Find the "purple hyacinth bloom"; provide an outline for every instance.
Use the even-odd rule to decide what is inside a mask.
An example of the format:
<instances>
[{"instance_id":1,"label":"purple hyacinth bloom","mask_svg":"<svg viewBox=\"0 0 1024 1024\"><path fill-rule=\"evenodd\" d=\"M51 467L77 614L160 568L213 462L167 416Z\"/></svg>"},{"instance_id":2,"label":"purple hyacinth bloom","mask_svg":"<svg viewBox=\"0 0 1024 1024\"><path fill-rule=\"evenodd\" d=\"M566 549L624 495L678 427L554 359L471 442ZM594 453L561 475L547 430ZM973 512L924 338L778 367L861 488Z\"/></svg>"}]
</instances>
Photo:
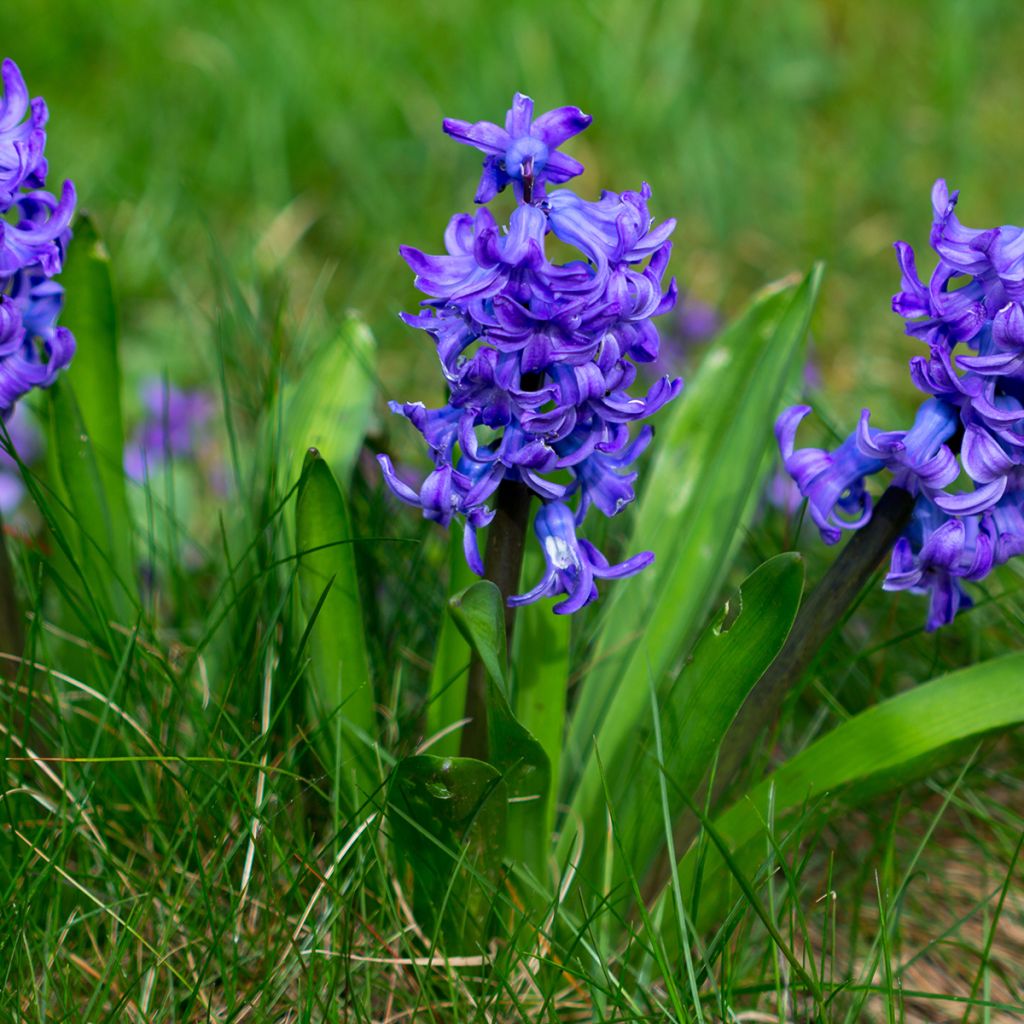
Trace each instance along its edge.
<instances>
[{"instance_id":1,"label":"purple hyacinth bloom","mask_svg":"<svg viewBox=\"0 0 1024 1024\"><path fill-rule=\"evenodd\" d=\"M885 589L907 589L931 597L926 629L939 628L971 603L962 583L981 580L991 569L1024 552L1024 270L1024 229L1010 226L983 230L964 228L954 213L958 197L939 179L932 191L933 221L930 242L939 260L926 285L919 277L913 248L903 241L895 244L902 288L893 298L893 310L906 321L906 333L927 345L928 355L910 359L910 379L926 396L909 431L882 432L870 427L867 409L854 436L861 461L845 444L825 462L823 452L793 449L793 434L807 407L787 410L776 425L786 467L810 501L812 516L829 539L837 536L836 525L860 526L865 516L837 525L834 511L857 498L864 513L871 507L862 482L868 471L890 470L894 483L917 497L912 524L896 546ZM851 489L835 495L844 481Z\"/></svg>"},{"instance_id":2,"label":"purple hyacinth bloom","mask_svg":"<svg viewBox=\"0 0 1024 1024\"><path fill-rule=\"evenodd\" d=\"M914 519L907 535L899 539L893 551L890 571L883 582L883 588L890 591L907 589L914 593L926 594L930 600L926 630L931 631L952 622L959 609L972 606L971 600L959 580L977 581L987 575L994 563L991 537L982 529L977 516L964 519L947 516L936 506L924 499L915 507Z\"/></svg>"},{"instance_id":3,"label":"purple hyacinth bloom","mask_svg":"<svg viewBox=\"0 0 1024 1024\"><path fill-rule=\"evenodd\" d=\"M859 447L857 434L852 435L832 452L819 449L795 449L795 435L800 422L811 412L811 406L801 405L790 408L777 419L775 430L785 469L809 503L809 511L826 544L836 544L840 539L842 529L857 529L869 520L872 509L872 499L865 486L865 478L885 468L884 459L866 453Z\"/></svg>"},{"instance_id":4,"label":"purple hyacinth bloom","mask_svg":"<svg viewBox=\"0 0 1024 1024\"><path fill-rule=\"evenodd\" d=\"M480 121L475 123L449 118L443 121L443 130L458 142L472 146L485 154L482 174L475 201L482 204L490 201L510 183L514 184L517 199L528 203L545 195L544 183L561 184L582 173L584 165L557 150L562 144L588 127L592 118L575 107L560 107L533 119L533 100L516 92L503 128L490 122Z\"/></svg>"},{"instance_id":5,"label":"purple hyacinth bloom","mask_svg":"<svg viewBox=\"0 0 1024 1024\"><path fill-rule=\"evenodd\" d=\"M623 578L639 572L654 560L651 552L640 553L617 565L612 566L596 547L587 540L577 538L575 516L565 503L550 502L542 506L535 519L534 528L544 554L547 569L539 584L527 593L511 597L508 604L519 606L547 597L565 594L567 598L552 609L559 614L572 614L598 597L595 579Z\"/></svg>"},{"instance_id":6,"label":"purple hyacinth bloom","mask_svg":"<svg viewBox=\"0 0 1024 1024\"><path fill-rule=\"evenodd\" d=\"M17 66L9 59L3 61L0 76L4 92L0 100L0 207L10 207L22 187L39 188L43 186L47 171L44 151L46 138L44 129L48 115L45 103L40 97L31 101L23 78Z\"/></svg>"},{"instance_id":7,"label":"purple hyacinth bloom","mask_svg":"<svg viewBox=\"0 0 1024 1024\"><path fill-rule=\"evenodd\" d=\"M406 418L424 437L435 467L418 488L399 478L388 456L379 456L386 483L395 495L441 525L463 520L467 563L483 575L476 534L493 519L492 498L505 482L524 485L542 502L535 529L549 557L549 572L540 586L515 600L521 603L562 592L571 595L556 610L575 611L597 595L592 579L638 572L653 556L641 555L615 568L574 532L592 508L614 517L634 499L635 461L653 436L650 427L632 428L679 395L683 382L665 375L635 395L636 366L657 360L660 340L652 319L674 308L677 292L674 280L665 281L674 220L654 225L648 185L635 192L605 192L599 202L586 202L567 189L546 192L545 184L560 183L583 169L554 149L591 120L574 108L561 108L532 121L532 102L517 94L504 130L488 123L444 122L447 133L488 153L478 201L487 201L512 180L518 203L504 230L487 209L452 217L444 236L446 253L434 255L406 245L400 249L426 299L418 314L402 314L405 322L431 335L450 395L446 406L433 410L418 402L391 403L392 411ZM577 251L566 263L554 263L547 254L548 235Z\"/></svg>"},{"instance_id":8,"label":"purple hyacinth bloom","mask_svg":"<svg viewBox=\"0 0 1024 1024\"><path fill-rule=\"evenodd\" d=\"M127 475L138 482L144 480L149 473L165 464L166 460L195 457L202 443L215 407L209 395L201 391L185 391L158 380L147 380L141 387L144 416L125 451L124 464Z\"/></svg>"},{"instance_id":9,"label":"purple hyacinth bloom","mask_svg":"<svg viewBox=\"0 0 1024 1024\"><path fill-rule=\"evenodd\" d=\"M0 415L8 416L18 399L34 387L48 387L69 363L74 353L74 340L70 332L56 324L63 304L63 288L52 279L60 272L70 233L69 227L76 199L73 184L64 182L59 200L44 189L47 166L45 155L47 109L42 99L30 100L21 72L11 60L5 60L0 71L4 94L0 98Z\"/></svg>"}]
</instances>

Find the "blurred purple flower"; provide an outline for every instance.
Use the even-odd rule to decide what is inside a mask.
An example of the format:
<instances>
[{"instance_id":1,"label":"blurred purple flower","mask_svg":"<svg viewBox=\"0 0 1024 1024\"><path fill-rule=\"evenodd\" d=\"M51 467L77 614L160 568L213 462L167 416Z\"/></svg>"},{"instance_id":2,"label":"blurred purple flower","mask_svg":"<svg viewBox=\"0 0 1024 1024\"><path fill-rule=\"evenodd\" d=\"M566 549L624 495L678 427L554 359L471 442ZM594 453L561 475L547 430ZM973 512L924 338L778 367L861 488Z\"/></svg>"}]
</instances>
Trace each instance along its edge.
<instances>
[{"instance_id":1,"label":"blurred purple flower","mask_svg":"<svg viewBox=\"0 0 1024 1024\"><path fill-rule=\"evenodd\" d=\"M29 413L19 406L15 408L4 423L11 445L23 463L30 464L37 460L42 452L43 444L41 435ZM0 445L0 514L7 518L15 511L24 496L25 488L21 473L15 460L8 452L5 445Z\"/></svg>"},{"instance_id":2,"label":"blurred purple flower","mask_svg":"<svg viewBox=\"0 0 1024 1024\"><path fill-rule=\"evenodd\" d=\"M129 477L140 482L170 459L190 459L196 457L206 437L214 406L211 396L206 392L181 390L160 380L151 379L143 383L141 390L144 415L125 451L124 466Z\"/></svg>"}]
</instances>

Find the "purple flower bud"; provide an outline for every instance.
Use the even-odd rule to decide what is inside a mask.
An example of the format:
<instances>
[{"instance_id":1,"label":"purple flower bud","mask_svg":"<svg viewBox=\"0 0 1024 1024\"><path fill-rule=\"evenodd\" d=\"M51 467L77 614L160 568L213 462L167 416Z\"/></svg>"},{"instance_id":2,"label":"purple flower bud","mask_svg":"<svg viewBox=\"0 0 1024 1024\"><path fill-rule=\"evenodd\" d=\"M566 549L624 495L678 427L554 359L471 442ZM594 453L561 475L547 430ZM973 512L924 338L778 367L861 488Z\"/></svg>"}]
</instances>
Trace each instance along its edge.
<instances>
[{"instance_id":1,"label":"purple flower bud","mask_svg":"<svg viewBox=\"0 0 1024 1024\"><path fill-rule=\"evenodd\" d=\"M615 566L611 565L592 543L576 537L574 515L567 506L559 502L551 502L544 505L536 515L534 527L544 554L547 569L539 584L526 594L511 597L508 603L514 606L524 605L543 598L565 594L568 598L553 607L557 614L573 614L598 597L595 578L622 578L639 572L653 561L654 555L649 552L640 553Z\"/></svg>"}]
</instances>

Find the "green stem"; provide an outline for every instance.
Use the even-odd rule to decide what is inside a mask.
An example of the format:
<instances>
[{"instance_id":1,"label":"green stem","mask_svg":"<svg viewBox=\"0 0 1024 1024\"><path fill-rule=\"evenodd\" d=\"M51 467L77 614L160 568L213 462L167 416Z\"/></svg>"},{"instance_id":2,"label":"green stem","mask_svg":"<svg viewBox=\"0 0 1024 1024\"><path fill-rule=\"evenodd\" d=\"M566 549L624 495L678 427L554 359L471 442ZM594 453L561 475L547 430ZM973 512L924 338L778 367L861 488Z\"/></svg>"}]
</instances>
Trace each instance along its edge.
<instances>
[{"instance_id":1,"label":"green stem","mask_svg":"<svg viewBox=\"0 0 1024 1024\"><path fill-rule=\"evenodd\" d=\"M495 516L489 527L485 557L485 577L497 586L503 598L507 645L510 650L515 609L508 605L507 598L518 591L532 492L521 482L505 480L499 486L496 497ZM461 733L460 756L488 760L487 677L482 663L475 655L470 664L466 696L465 717L470 719Z\"/></svg>"}]
</instances>

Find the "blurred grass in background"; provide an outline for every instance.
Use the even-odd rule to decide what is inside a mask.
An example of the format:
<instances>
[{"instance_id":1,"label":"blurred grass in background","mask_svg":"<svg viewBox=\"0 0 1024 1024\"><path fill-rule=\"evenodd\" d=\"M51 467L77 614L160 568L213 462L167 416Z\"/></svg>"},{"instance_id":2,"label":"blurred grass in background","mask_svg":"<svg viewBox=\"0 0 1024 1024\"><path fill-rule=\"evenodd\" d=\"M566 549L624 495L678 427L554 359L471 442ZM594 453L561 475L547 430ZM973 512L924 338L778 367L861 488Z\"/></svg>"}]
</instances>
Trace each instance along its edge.
<instances>
[{"instance_id":1,"label":"blurred grass in background","mask_svg":"<svg viewBox=\"0 0 1024 1024\"><path fill-rule=\"evenodd\" d=\"M1018 168L1024 165L1024 137L1012 127L1020 91L1024 24L1016 0L757 2L752 0L495 5L461 0L380 3L247 0L71 0L0 8L0 39L52 110L50 154L54 176L72 176L110 241L125 314L129 374L166 367L192 378L213 374L205 321L212 304L211 245L245 281L283 270L289 285L288 314L298 320L324 285L328 308L358 307L384 346L381 373L388 392L411 398L440 387L430 347L394 316L418 301L396 247L403 241L437 252L450 213L468 207L476 183L477 157L441 135L442 116L499 120L516 88L533 95L540 110L571 102L595 116L593 127L571 149L589 168L580 186L584 196L652 183L657 215L680 218L673 268L685 290L732 313L759 284L823 257L830 267L815 333L825 381L844 429L862 402L872 402L878 425L893 428L911 407L904 362L914 349L888 305L899 279L890 245L896 237L924 246L930 221L929 188L938 175L964 190L963 219L972 226L1024 221Z\"/></svg>"}]
</instances>

